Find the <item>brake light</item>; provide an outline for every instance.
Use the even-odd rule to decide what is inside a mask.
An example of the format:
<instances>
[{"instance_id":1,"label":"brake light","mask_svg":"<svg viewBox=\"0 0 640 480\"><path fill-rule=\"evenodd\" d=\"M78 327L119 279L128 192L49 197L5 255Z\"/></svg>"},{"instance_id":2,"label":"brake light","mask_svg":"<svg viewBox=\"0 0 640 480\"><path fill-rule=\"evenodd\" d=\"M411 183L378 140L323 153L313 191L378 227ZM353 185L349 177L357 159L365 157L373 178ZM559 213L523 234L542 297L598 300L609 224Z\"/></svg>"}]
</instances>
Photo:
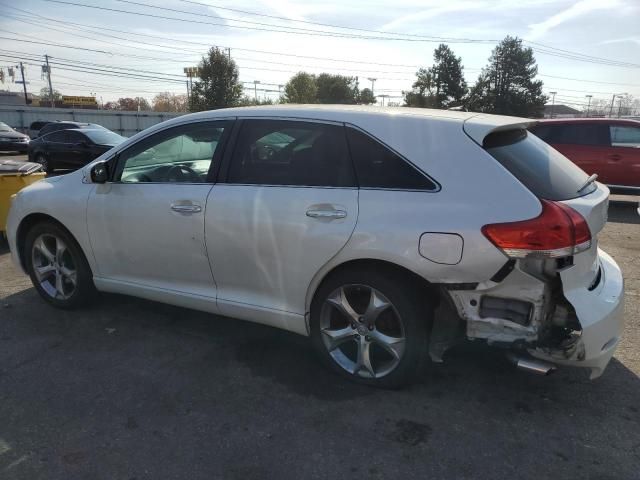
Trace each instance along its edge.
<instances>
[{"instance_id":1,"label":"brake light","mask_svg":"<svg viewBox=\"0 0 640 480\"><path fill-rule=\"evenodd\" d=\"M485 225L482 229L483 234L509 257L520 258L528 257L551 258L570 256L590 248L591 244L591 235L587 222L577 211L559 202L541 200L542 206L542 212L537 218L521 221Z\"/></svg>"}]
</instances>

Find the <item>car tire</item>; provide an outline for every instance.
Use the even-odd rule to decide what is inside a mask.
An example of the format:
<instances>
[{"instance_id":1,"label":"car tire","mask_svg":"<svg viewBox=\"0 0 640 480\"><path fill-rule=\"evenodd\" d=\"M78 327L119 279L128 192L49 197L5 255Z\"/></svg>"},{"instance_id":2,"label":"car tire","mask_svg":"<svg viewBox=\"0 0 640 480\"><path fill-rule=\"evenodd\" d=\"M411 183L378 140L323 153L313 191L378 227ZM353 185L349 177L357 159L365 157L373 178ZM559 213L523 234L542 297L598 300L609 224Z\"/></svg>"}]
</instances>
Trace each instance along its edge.
<instances>
[{"instance_id":1,"label":"car tire","mask_svg":"<svg viewBox=\"0 0 640 480\"><path fill-rule=\"evenodd\" d=\"M414 282L406 279L401 275L376 269L341 270L323 281L312 301L310 318L311 340L323 363L342 376L359 383L382 388L398 388L412 383L423 370L428 360L428 338L433 312L426 295L420 293Z\"/></svg>"},{"instance_id":2,"label":"car tire","mask_svg":"<svg viewBox=\"0 0 640 480\"><path fill-rule=\"evenodd\" d=\"M35 162L40 164L45 172L50 174L53 170L53 166L52 164L43 153L40 153L35 156Z\"/></svg>"},{"instance_id":3,"label":"car tire","mask_svg":"<svg viewBox=\"0 0 640 480\"><path fill-rule=\"evenodd\" d=\"M72 309L86 304L93 298L96 292L90 267L81 248L71 234L56 222L46 221L37 224L30 229L27 234L24 248L25 266L34 286L38 292L47 302L56 307L66 309Z\"/></svg>"}]
</instances>

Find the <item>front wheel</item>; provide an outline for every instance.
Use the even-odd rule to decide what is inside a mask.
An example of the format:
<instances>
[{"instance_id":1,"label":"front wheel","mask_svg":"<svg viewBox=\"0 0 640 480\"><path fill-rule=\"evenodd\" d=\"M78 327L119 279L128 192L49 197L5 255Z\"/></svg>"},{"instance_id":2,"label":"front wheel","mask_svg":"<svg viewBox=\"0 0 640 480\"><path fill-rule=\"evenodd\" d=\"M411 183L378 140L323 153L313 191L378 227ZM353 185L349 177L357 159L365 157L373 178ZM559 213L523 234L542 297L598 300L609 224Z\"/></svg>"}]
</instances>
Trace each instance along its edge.
<instances>
[{"instance_id":1,"label":"front wheel","mask_svg":"<svg viewBox=\"0 0 640 480\"><path fill-rule=\"evenodd\" d=\"M387 275L373 269L364 271L344 271L334 275L323 283L316 294L311 309L311 328L312 342L326 364L335 371L352 380L374 386L389 388L396 388L412 382L420 372L427 358L428 340L428 326L431 322L431 310L413 284L396 275Z\"/></svg>"},{"instance_id":2,"label":"front wheel","mask_svg":"<svg viewBox=\"0 0 640 480\"><path fill-rule=\"evenodd\" d=\"M53 172L53 168L52 164L43 153L38 153L35 158L35 162L40 164L41 165L43 170L47 173Z\"/></svg>"},{"instance_id":3,"label":"front wheel","mask_svg":"<svg viewBox=\"0 0 640 480\"><path fill-rule=\"evenodd\" d=\"M84 304L93 296L95 289L90 268L86 259L80 247L75 240L64 228L53 222L43 222L34 226L27 234L25 248L26 267L34 286L40 295L49 303L60 308L73 308Z\"/></svg>"}]
</instances>

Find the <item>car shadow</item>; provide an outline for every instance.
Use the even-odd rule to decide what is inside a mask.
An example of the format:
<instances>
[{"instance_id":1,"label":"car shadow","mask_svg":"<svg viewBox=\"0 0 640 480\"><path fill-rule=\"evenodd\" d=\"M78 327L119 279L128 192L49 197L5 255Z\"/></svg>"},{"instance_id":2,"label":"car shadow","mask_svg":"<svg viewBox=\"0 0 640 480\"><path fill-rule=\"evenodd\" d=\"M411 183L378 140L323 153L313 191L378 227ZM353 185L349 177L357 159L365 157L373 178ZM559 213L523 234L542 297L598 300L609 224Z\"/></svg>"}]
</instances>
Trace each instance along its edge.
<instances>
[{"instance_id":1,"label":"car shadow","mask_svg":"<svg viewBox=\"0 0 640 480\"><path fill-rule=\"evenodd\" d=\"M638 212L640 197L639 200L635 202L631 201L627 201L611 200L609 204L608 218L608 222L634 224L640 224L640 215Z\"/></svg>"},{"instance_id":2,"label":"car shadow","mask_svg":"<svg viewBox=\"0 0 640 480\"><path fill-rule=\"evenodd\" d=\"M29 435L28 424L38 418L44 431L56 431L56 438L86 437L92 425L102 425L97 441L107 444L131 441L130 448L143 453L154 444L153 456L196 437L201 444L221 445L238 436L244 449L267 439L276 451L303 455L306 439L321 437L323 454L332 451L341 458L360 441L362 448L380 449L422 469L426 465L457 465L455 458L463 458L468 468L481 468L482 458L498 455L492 461L512 463L516 472L522 467L523 453L534 451L537 461L558 462L567 468L567 479L578 469L592 473L611 473L613 454L631 453L640 441L632 435L620 436L616 432L630 432L640 424L640 378L615 358L600 379L590 381L581 369L563 369L545 378L516 370L499 350L473 343L460 344L446 354L444 364L432 365L415 385L396 391L375 389L347 381L321 366L306 337L265 326L118 295L102 295L90 306L73 312L50 308L31 287L0 300L0 387L3 408L12 420L3 433L15 441ZM257 460L277 471L277 456ZM394 465L377 467L389 478ZM601 478L625 478L625 470L615 470L621 475ZM360 469L358 456L349 462ZM106 427L118 421L126 427ZM167 434L170 443L157 444ZM613 470L628 467L618 462ZM178 467L188 468L187 459ZM476 456L463 455L472 450Z\"/></svg>"}]
</instances>

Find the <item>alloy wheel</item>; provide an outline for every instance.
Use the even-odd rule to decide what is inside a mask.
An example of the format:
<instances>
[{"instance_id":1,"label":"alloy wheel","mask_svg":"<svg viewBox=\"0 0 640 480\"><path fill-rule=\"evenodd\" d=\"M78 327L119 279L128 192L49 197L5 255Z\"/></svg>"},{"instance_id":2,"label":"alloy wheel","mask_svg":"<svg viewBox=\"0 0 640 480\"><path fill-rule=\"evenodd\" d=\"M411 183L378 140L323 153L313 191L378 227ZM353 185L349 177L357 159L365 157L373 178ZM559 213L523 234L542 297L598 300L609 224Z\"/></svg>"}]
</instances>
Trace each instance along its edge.
<instances>
[{"instance_id":1,"label":"alloy wheel","mask_svg":"<svg viewBox=\"0 0 640 480\"><path fill-rule=\"evenodd\" d=\"M45 156L46 155L40 154L36 157L36 163L39 163L44 171L47 171L48 167L48 161Z\"/></svg>"},{"instance_id":2,"label":"alloy wheel","mask_svg":"<svg viewBox=\"0 0 640 480\"><path fill-rule=\"evenodd\" d=\"M379 291L368 285L342 285L328 296L322 306L320 317L320 330L323 343L334 362L348 372L362 378L380 378L390 373L397 367L404 355L406 343L405 331L401 317L391 301Z\"/></svg>"},{"instance_id":3,"label":"alloy wheel","mask_svg":"<svg viewBox=\"0 0 640 480\"><path fill-rule=\"evenodd\" d=\"M77 272L75 263L70 251L65 243L58 236L50 234L42 234L36 238L32 248L32 263L33 271L38 282L43 291L52 298L62 300L68 299L75 293L77 286Z\"/></svg>"}]
</instances>

